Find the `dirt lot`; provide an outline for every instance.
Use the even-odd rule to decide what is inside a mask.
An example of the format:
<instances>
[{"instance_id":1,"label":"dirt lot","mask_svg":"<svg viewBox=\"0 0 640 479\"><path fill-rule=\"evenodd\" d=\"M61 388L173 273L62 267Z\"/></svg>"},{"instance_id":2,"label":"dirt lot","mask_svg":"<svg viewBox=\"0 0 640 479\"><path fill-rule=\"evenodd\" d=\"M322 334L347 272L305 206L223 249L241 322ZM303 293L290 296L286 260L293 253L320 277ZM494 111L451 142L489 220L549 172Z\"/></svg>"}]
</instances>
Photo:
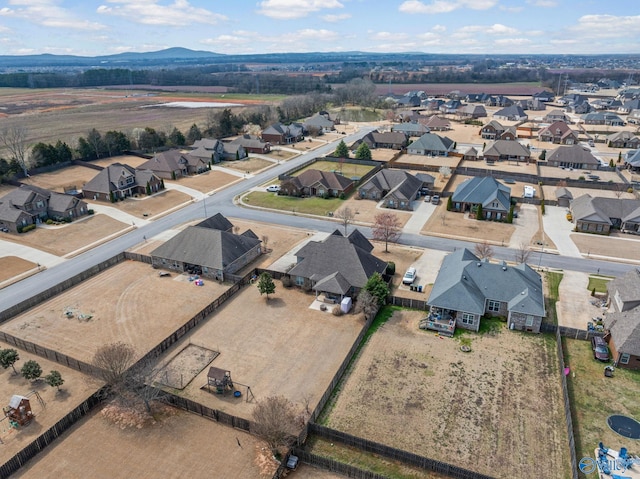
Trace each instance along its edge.
<instances>
[{"instance_id":1,"label":"dirt lot","mask_svg":"<svg viewBox=\"0 0 640 479\"><path fill-rule=\"evenodd\" d=\"M58 256L64 256L102 239L110 235L124 230L129 226L106 215L97 214L66 225L53 227L40 227L24 234L3 235L3 239L33 247Z\"/></svg>"},{"instance_id":2,"label":"dirt lot","mask_svg":"<svg viewBox=\"0 0 640 479\"><path fill-rule=\"evenodd\" d=\"M434 157L422 155L416 155L404 154L398 158L397 162L402 163L406 163L414 165L423 165L440 167L441 166L448 166L453 169L461 162L461 158L450 156L449 157L439 156Z\"/></svg>"},{"instance_id":3,"label":"dirt lot","mask_svg":"<svg viewBox=\"0 0 640 479\"><path fill-rule=\"evenodd\" d=\"M229 168L243 172L247 172L254 173L268 167L276 165L275 163L262 158L250 157L248 159L244 159L240 161L227 161L221 162L218 166Z\"/></svg>"},{"instance_id":4,"label":"dirt lot","mask_svg":"<svg viewBox=\"0 0 640 479\"><path fill-rule=\"evenodd\" d=\"M76 424L57 441L16 474L16 478L64 477L70 479L83 479L89 476L97 478L116 477L210 478L214 477L237 478L271 478L276 469L264 459L263 444L254 437L240 430L235 430L190 413L179 411L174 415L162 418L153 425L140 429L122 429L107 420L96 410Z\"/></svg>"},{"instance_id":5,"label":"dirt lot","mask_svg":"<svg viewBox=\"0 0 640 479\"><path fill-rule=\"evenodd\" d=\"M571 170L548 166L540 166L540 172L541 176L562 179L568 178L577 180L581 177L587 178L590 173L600 177L600 181L607 182L611 181L615 183L621 183L620 177L613 171L586 170L576 169ZM585 180L585 187L589 188L589 181Z\"/></svg>"},{"instance_id":6,"label":"dirt lot","mask_svg":"<svg viewBox=\"0 0 640 479\"><path fill-rule=\"evenodd\" d=\"M194 379L180 394L193 399L207 406L225 411L240 417L249 418L257 401L246 402L248 389L240 384L249 386L256 400L275 395L283 395L301 407L305 399L309 399L310 408L314 408L362 327L363 322L359 315L351 314L339 317L330 313L308 308L315 298L312 293L307 294L295 288L286 289L276 280L276 291L269 301L259 293L255 285L247 285L205 322L176 345L167 353L168 358L189 343L219 351L220 355L213 361L212 366L230 370L236 387L242 392L242 398L235 398L229 394L222 396L200 389L206 382L207 368Z\"/></svg>"},{"instance_id":7,"label":"dirt lot","mask_svg":"<svg viewBox=\"0 0 640 479\"><path fill-rule=\"evenodd\" d=\"M461 162L459 166L463 167L478 168L494 171L537 175L537 171L535 161L528 164L525 162L518 162L520 163L504 161L497 162L491 165L486 163L485 161L470 161L466 160Z\"/></svg>"},{"instance_id":8,"label":"dirt lot","mask_svg":"<svg viewBox=\"0 0 640 479\"><path fill-rule=\"evenodd\" d=\"M243 180L241 177L215 169L197 175L181 178L177 181L165 180L166 184L170 184L172 183L187 187L192 188L203 193L206 193L223 188L235 182ZM182 202L187 201L186 197L182 197ZM174 191L171 193L178 193Z\"/></svg>"},{"instance_id":9,"label":"dirt lot","mask_svg":"<svg viewBox=\"0 0 640 479\"><path fill-rule=\"evenodd\" d=\"M97 160L91 161L91 163L99 166L106 167L114 163L120 163L128 165L135 168L149 160L138 156L130 155L123 155Z\"/></svg>"},{"instance_id":10,"label":"dirt lot","mask_svg":"<svg viewBox=\"0 0 640 479\"><path fill-rule=\"evenodd\" d=\"M53 425L100 387L98 382L77 371L19 349L9 344L0 342L0 349L18 349L19 359L15 366L18 371L26 361L34 360L39 363L45 376L52 370L58 370L65 382L61 387L60 392L49 386L42 379L32 382L25 379L19 374L14 374L12 369L0 369L0 403L4 408L14 394L27 396L32 390L38 392L45 404L44 409L35 396L30 397L32 410L37 418L27 426L18 430L8 428L8 420L0 421L0 438L4 444L0 444L0 463L3 463Z\"/></svg>"},{"instance_id":11,"label":"dirt lot","mask_svg":"<svg viewBox=\"0 0 640 479\"><path fill-rule=\"evenodd\" d=\"M36 264L18 257L12 256L6 256L4 257L0 257L0 283L20 274L30 270L36 268Z\"/></svg>"},{"instance_id":12,"label":"dirt lot","mask_svg":"<svg viewBox=\"0 0 640 479\"><path fill-rule=\"evenodd\" d=\"M640 260L640 238L636 236L620 233L615 233L615 236L604 236L592 234L580 233L574 233L569 236L583 254L596 256L615 257L633 260Z\"/></svg>"},{"instance_id":13,"label":"dirt lot","mask_svg":"<svg viewBox=\"0 0 640 479\"><path fill-rule=\"evenodd\" d=\"M175 207L191 200L190 196L182 192L175 190L166 190L151 196L143 196L139 198L127 198L123 201L119 201L115 203L107 203L103 202L99 203L115 207L129 214L140 218L153 219L153 217Z\"/></svg>"},{"instance_id":14,"label":"dirt lot","mask_svg":"<svg viewBox=\"0 0 640 479\"><path fill-rule=\"evenodd\" d=\"M97 347L110 342L121 341L130 343L140 356L165 338L223 292L228 286L205 280L203 287L196 287L183 275L160 278L157 271L145 264L127 260L58 295L3 324L0 329L15 336L61 352L79 360L90 361ZM73 311L74 317L70 318L64 317L67 310ZM81 314L93 316L88 320L78 319Z\"/></svg>"},{"instance_id":15,"label":"dirt lot","mask_svg":"<svg viewBox=\"0 0 640 479\"><path fill-rule=\"evenodd\" d=\"M382 213L392 213L397 216L398 219L401 226L405 225L412 215L411 211L396 210L385 208L378 208L378 202L371 200L365 200L361 199L355 194L345 201L340 208L334 212L334 218L338 217L341 210L348 207L355 213L354 224L372 225L375 221L375 215ZM337 223L339 227L342 224Z\"/></svg>"},{"instance_id":16,"label":"dirt lot","mask_svg":"<svg viewBox=\"0 0 640 479\"><path fill-rule=\"evenodd\" d=\"M372 336L354 365L327 420L329 426L349 433L498 477L539 478L541 466L549 477L567 477L569 469L566 432L554 338L549 336L530 335L506 331L503 323L493 323L499 330L482 334L465 334L471 341L471 353L462 353L458 340L444 338L417 328L422 312L399 311ZM398 424L412 425L398 433Z\"/></svg>"},{"instance_id":17,"label":"dirt lot","mask_svg":"<svg viewBox=\"0 0 640 479\"><path fill-rule=\"evenodd\" d=\"M75 186L77 190L81 190L84 184L96 176L98 171L87 167L74 165L67 167L48 173L43 173L31 176L22 180L24 183L40 187L59 192L64 192L64 187L69 186Z\"/></svg>"},{"instance_id":18,"label":"dirt lot","mask_svg":"<svg viewBox=\"0 0 640 479\"><path fill-rule=\"evenodd\" d=\"M481 241L486 240L493 244L501 244L508 245L512 234L515 230L515 226L505 223L489 221L479 221L475 219L465 218L465 213L451 212L446 210L446 202L441 202L431 217L425 224L421 232L422 234L440 236L453 237L469 241Z\"/></svg>"}]
</instances>

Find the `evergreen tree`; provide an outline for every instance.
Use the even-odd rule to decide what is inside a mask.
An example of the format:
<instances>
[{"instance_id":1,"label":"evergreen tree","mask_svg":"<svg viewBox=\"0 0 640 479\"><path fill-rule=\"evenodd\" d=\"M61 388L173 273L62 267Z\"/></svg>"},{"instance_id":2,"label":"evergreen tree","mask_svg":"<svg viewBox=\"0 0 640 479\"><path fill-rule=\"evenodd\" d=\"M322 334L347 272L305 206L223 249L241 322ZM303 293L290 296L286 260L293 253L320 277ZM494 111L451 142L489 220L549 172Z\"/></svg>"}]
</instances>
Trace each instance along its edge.
<instances>
[{"instance_id":1,"label":"evergreen tree","mask_svg":"<svg viewBox=\"0 0 640 479\"><path fill-rule=\"evenodd\" d=\"M476 217L477 220L484 220L484 215L483 211L482 204L478 204L477 208Z\"/></svg>"},{"instance_id":2,"label":"evergreen tree","mask_svg":"<svg viewBox=\"0 0 640 479\"><path fill-rule=\"evenodd\" d=\"M367 160L371 160L372 159L372 155L370 149L366 143L362 142L358 148L356 152L355 157L357 159Z\"/></svg>"},{"instance_id":3,"label":"evergreen tree","mask_svg":"<svg viewBox=\"0 0 640 479\"><path fill-rule=\"evenodd\" d=\"M344 141L345 140L341 140L336 149L334 153L334 156L338 158L348 158L349 156L349 151L347 146Z\"/></svg>"},{"instance_id":4,"label":"evergreen tree","mask_svg":"<svg viewBox=\"0 0 640 479\"><path fill-rule=\"evenodd\" d=\"M202 134L200 130L196 124L193 124L188 131L185 139L185 143L189 145L191 145L196 141L202 139Z\"/></svg>"},{"instance_id":5,"label":"evergreen tree","mask_svg":"<svg viewBox=\"0 0 640 479\"><path fill-rule=\"evenodd\" d=\"M449 196L447 201L447 205L446 207L447 211L452 211L453 209L453 205L452 198L453 197Z\"/></svg>"},{"instance_id":6,"label":"evergreen tree","mask_svg":"<svg viewBox=\"0 0 640 479\"><path fill-rule=\"evenodd\" d=\"M151 195L151 187L149 181L147 181L146 188L146 193L148 196Z\"/></svg>"},{"instance_id":7,"label":"evergreen tree","mask_svg":"<svg viewBox=\"0 0 640 479\"><path fill-rule=\"evenodd\" d=\"M271 276L267 272L263 272L259 277L257 286L259 291L261 295L266 293L267 297L267 301L269 298L269 294L275 293L275 285Z\"/></svg>"},{"instance_id":8,"label":"evergreen tree","mask_svg":"<svg viewBox=\"0 0 640 479\"><path fill-rule=\"evenodd\" d=\"M389 294L389 288L387 284L382 277L381 273L375 272L368 280L364 287L364 289L377 299L378 305L380 306L384 305Z\"/></svg>"}]
</instances>

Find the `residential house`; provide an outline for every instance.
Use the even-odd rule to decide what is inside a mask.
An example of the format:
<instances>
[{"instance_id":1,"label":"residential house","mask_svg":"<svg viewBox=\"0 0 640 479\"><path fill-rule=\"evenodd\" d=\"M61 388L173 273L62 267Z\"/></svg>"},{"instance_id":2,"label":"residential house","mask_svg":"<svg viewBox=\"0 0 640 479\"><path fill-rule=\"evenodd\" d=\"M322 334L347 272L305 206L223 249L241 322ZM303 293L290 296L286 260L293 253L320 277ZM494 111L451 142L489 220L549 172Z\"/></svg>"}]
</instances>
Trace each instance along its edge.
<instances>
[{"instance_id":1,"label":"residential house","mask_svg":"<svg viewBox=\"0 0 640 479\"><path fill-rule=\"evenodd\" d=\"M482 205L482 210L484 218L490 220L505 221L511 206L510 188L499 182L493 177L488 176L486 177L476 177L470 178L458 185L452 196L452 210L460 212L470 212L475 214L478 209L478 205Z\"/></svg>"},{"instance_id":2,"label":"residential house","mask_svg":"<svg viewBox=\"0 0 640 479\"><path fill-rule=\"evenodd\" d=\"M566 124L570 123L570 119L563 110L558 109L554 109L549 112L543 117L543 121L552 123L559 121L565 122Z\"/></svg>"},{"instance_id":3,"label":"residential house","mask_svg":"<svg viewBox=\"0 0 640 479\"><path fill-rule=\"evenodd\" d=\"M5 229L13 233L17 233L24 227L35 223L35 217L31 214L12 204L3 198L0 198L0 231Z\"/></svg>"},{"instance_id":4,"label":"residential house","mask_svg":"<svg viewBox=\"0 0 640 479\"><path fill-rule=\"evenodd\" d=\"M624 102L617 110L618 113L625 114L629 114L632 110L636 109L640 109L640 99L636 98L637 99L632 99Z\"/></svg>"},{"instance_id":5,"label":"residential house","mask_svg":"<svg viewBox=\"0 0 640 479\"><path fill-rule=\"evenodd\" d=\"M113 163L102 170L83 186L83 194L85 198L104 201L113 201L122 199L136 195L144 195L148 193L147 184L150 192L154 193L163 189L163 185L162 181L156 174L149 170L136 169L128 165L119 163Z\"/></svg>"},{"instance_id":6,"label":"residential house","mask_svg":"<svg viewBox=\"0 0 640 479\"><path fill-rule=\"evenodd\" d=\"M429 131L447 131L451 129L451 124L449 120L440 118L436 115L432 115L425 120L421 122L431 130Z\"/></svg>"},{"instance_id":7,"label":"residential house","mask_svg":"<svg viewBox=\"0 0 640 479\"><path fill-rule=\"evenodd\" d=\"M455 327L478 331L482 317L486 316L507 318L507 328L539 333L542 320L546 315L542 279L540 275L524 263L514 266L508 266L505 262L491 263L486 260L481 260L465 247L445 256L427 301L429 308L429 316L424 322L426 329L433 329L452 337Z\"/></svg>"},{"instance_id":8,"label":"residential house","mask_svg":"<svg viewBox=\"0 0 640 479\"><path fill-rule=\"evenodd\" d=\"M576 225L576 231L590 233L609 234L612 229L619 229L623 232L636 234L640 233L640 200L634 199L627 199L595 197L585 194L571 201L570 206L573 221Z\"/></svg>"},{"instance_id":9,"label":"residential house","mask_svg":"<svg viewBox=\"0 0 640 479\"><path fill-rule=\"evenodd\" d=\"M612 113L606 112L593 112L585 114L582 117L584 124L595 125L622 126L626 123L619 116Z\"/></svg>"},{"instance_id":10,"label":"residential house","mask_svg":"<svg viewBox=\"0 0 640 479\"><path fill-rule=\"evenodd\" d=\"M309 132L314 132L319 135L333 131L335 128L334 121L330 119L328 114L317 113L305 121L303 125L304 129Z\"/></svg>"},{"instance_id":11,"label":"residential house","mask_svg":"<svg viewBox=\"0 0 640 479\"><path fill-rule=\"evenodd\" d=\"M396 119L403 123L417 123L421 120L428 118L418 112L414 110L401 110L396 113Z\"/></svg>"},{"instance_id":12,"label":"residential house","mask_svg":"<svg viewBox=\"0 0 640 479\"><path fill-rule=\"evenodd\" d=\"M289 125L285 125L281 123L275 123L263 130L261 135L263 140L272 144L273 145L284 145L298 142L304 140L304 125L297 123L293 123Z\"/></svg>"},{"instance_id":13,"label":"residential house","mask_svg":"<svg viewBox=\"0 0 640 479\"><path fill-rule=\"evenodd\" d=\"M620 131L607 136L606 138L606 142L609 147L616 148L628 148L635 149L640 148L640 138L636 136L630 131Z\"/></svg>"},{"instance_id":14,"label":"residential house","mask_svg":"<svg viewBox=\"0 0 640 479\"><path fill-rule=\"evenodd\" d=\"M223 142L223 159L228 161L241 160L248 157L248 155L242 143L243 142L236 142L233 141L229 142Z\"/></svg>"},{"instance_id":15,"label":"residential house","mask_svg":"<svg viewBox=\"0 0 640 479\"><path fill-rule=\"evenodd\" d=\"M193 149L188 153L191 156L203 159L205 163L213 162L214 163L218 163L223 159L224 153L224 148L223 144L220 140L207 138L203 138L195 141L191 147Z\"/></svg>"},{"instance_id":16,"label":"residential house","mask_svg":"<svg viewBox=\"0 0 640 479\"><path fill-rule=\"evenodd\" d=\"M480 135L483 139L492 140L510 140L512 141L516 139L516 128L511 126L512 127L506 127L500 124L497 120L492 120L482 127L480 131Z\"/></svg>"},{"instance_id":17,"label":"residential house","mask_svg":"<svg viewBox=\"0 0 640 479\"><path fill-rule=\"evenodd\" d=\"M565 187L560 187L555 190L555 195L558 205L562 207L569 207L570 203L573 199L573 196L570 190Z\"/></svg>"},{"instance_id":18,"label":"residential house","mask_svg":"<svg viewBox=\"0 0 640 479\"><path fill-rule=\"evenodd\" d=\"M409 138L414 137L419 137L426 133L430 133L430 129L426 126L420 123L416 122L402 122L404 123L396 124L392 125L392 132L400 132L404 134Z\"/></svg>"},{"instance_id":19,"label":"residential house","mask_svg":"<svg viewBox=\"0 0 640 479\"><path fill-rule=\"evenodd\" d=\"M256 136L248 134L245 134L227 143L236 144L241 146L246 154L250 153L261 154L268 154L271 149L271 144Z\"/></svg>"},{"instance_id":20,"label":"residential house","mask_svg":"<svg viewBox=\"0 0 640 479\"><path fill-rule=\"evenodd\" d=\"M139 166L138 169L143 170L150 170L158 177L162 179L176 179L189 174L188 161L185 154L180 153L178 150L169 150L169 151L156 154L155 156ZM200 157L200 161L204 164L204 159Z\"/></svg>"},{"instance_id":21,"label":"residential house","mask_svg":"<svg viewBox=\"0 0 640 479\"><path fill-rule=\"evenodd\" d=\"M446 101L440 98L430 98L421 101L421 107L426 109L428 111L439 111L440 108L445 102Z\"/></svg>"},{"instance_id":22,"label":"residential house","mask_svg":"<svg viewBox=\"0 0 640 479\"><path fill-rule=\"evenodd\" d=\"M299 197L300 196L337 197L348 194L354 188L355 182L337 173L313 169L308 169L296 176L289 177L281 181L280 194Z\"/></svg>"},{"instance_id":23,"label":"residential house","mask_svg":"<svg viewBox=\"0 0 640 479\"><path fill-rule=\"evenodd\" d=\"M640 109L635 109L630 111L627 117L627 122L631 124L640 124Z\"/></svg>"},{"instance_id":24,"label":"residential house","mask_svg":"<svg viewBox=\"0 0 640 479\"><path fill-rule=\"evenodd\" d=\"M428 133L423 135L418 139L411 143L407 148L407 153L417 155L442 156L447 156L454 151L455 142L446 136L442 136L432 133Z\"/></svg>"},{"instance_id":25,"label":"residential house","mask_svg":"<svg viewBox=\"0 0 640 479\"><path fill-rule=\"evenodd\" d=\"M545 102L538 99L530 99L526 100L527 107L526 109L534 111L542 111L546 109L546 104Z\"/></svg>"},{"instance_id":26,"label":"residential house","mask_svg":"<svg viewBox=\"0 0 640 479\"><path fill-rule=\"evenodd\" d=\"M474 105L468 104L463 106L457 110L457 114L462 118L475 119L486 117L487 113L485 107L481 105Z\"/></svg>"},{"instance_id":27,"label":"residential house","mask_svg":"<svg viewBox=\"0 0 640 479\"><path fill-rule=\"evenodd\" d=\"M215 222L208 228L203 221L200 225L188 227L155 249L150 253L153 267L194 274L221 281L225 280L225 274L233 274L250 263L262 253L261 242L250 229L238 235L226 230L215 229Z\"/></svg>"},{"instance_id":28,"label":"residential house","mask_svg":"<svg viewBox=\"0 0 640 479\"><path fill-rule=\"evenodd\" d=\"M194 226L199 226L222 231L228 232L232 232L233 228L233 224L223 215L220 213L216 213L215 215L208 217L204 220Z\"/></svg>"},{"instance_id":29,"label":"residential house","mask_svg":"<svg viewBox=\"0 0 640 479\"><path fill-rule=\"evenodd\" d=\"M631 170L636 171L640 171L640 149L636 150L631 150L626 153L624 157L624 167Z\"/></svg>"},{"instance_id":30,"label":"residential house","mask_svg":"<svg viewBox=\"0 0 640 479\"><path fill-rule=\"evenodd\" d=\"M407 135L401 131L383 132L373 131L364 136L362 139L358 140L351 145L351 150L356 150L363 141L371 149L382 148L400 150L406 146L408 141Z\"/></svg>"},{"instance_id":31,"label":"residential house","mask_svg":"<svg viewBox=\"0 0 640 479\"><path fill-rule=\"evenodd\" d=\"M560 146L547 155L546 159L549 166L587 170L598 169L600 165L600 161L594 157L589 148L586 148L580 145L576 144L569 146Z\"/></svg>"},{"instance_id":32,"label":"residential house","mask_svg":"<svg viewBox=\"0 0 640 479\"><path fill-rule=\"evenodd\" d=\"M520 105L512 105L507 107L506 107L499 110L493 114L493 117L500 120L515 121L524 121L528 119L527 115Z\"/></svg>"},{"instance_id":33,"label":"residential house","mask_svg":"<svg viewBox=\"0 0 640 479\"><path fill-rule=\"evenodd\" d=\"M487 147L483 153L485 160L492 161L514 161L518 162L523 161L529 162L531 158L530 150L516 141L497 140L487 146Z\"/></svg>"},{"instance_id":34,"label":"residential house","mask_svg":"<svg viewBox=\"0 0 640 479\"><path fill-rule=\"evenodd\" d=\"M609 307L609 311L604 320L606 334L605 338L608 342L614 364L617 368L640 369L640 269L635 268L622 276L612 280L607 284Z\"/></svg>"},{"instance_id":35,"label":"residential house","mask_svg":"<svg viewBox=\"0 0 640 479\"><path fill-rule=\"evenodd\" d=\"M404 170L392 169L382 169L359 188L358 193L360 198L378 201L383 201L383 206L389 208L407 210L412 210L412 203L419 195L422 188L432 188L435 180L431 175L425 175L431 179L431 183L426 185L422 180Z\"/></svg>"},{"instance_id":36,"label":"residential house","mask_svg":"<svg viewBox=\"0 0 640 479\"><path fill-rule=\"evenodd\" d=\"M556 121L549 125L539 130L538 135L538 141L550 142L555 144L572 145L578 143L578 134L571 129L564 121Z\"/></svg>"},{"instance_id":37,"label":"residential house","mask_svg":"<svg viewBox=\"0 0 640 479\"><path fill-rule=\"evenodd\" d=\"M473 147L468 148L463 154L463 160L474 161L479 160L480 158L479 152Z\"/></svg>"},{"instance_id":38,"label":"residential house","mask_svg":"<svg viewBox=\"0 0 640 479\"><path fill-rule=\"evenodd\" d=\"M509 107L515 104L515 102L511 99L503 95L497 95L493 101L493 106L504 107Z\"/></svg>"},{"instance_id":39,"label":"residential house","mask_svg":"<svg viewBox=\"0 0 640 479\"><path fill-rule=\"evenodd\" d=\"M453 114L457 112L459 108L461 108L463 105L459 100L453 99L446 102L439 107L439 111L446 114Z\"/></svg>"},{"instance_id":40,"label":"residential house","mask_svg":"<svg viewBox=\"0 0 640 479\"><path fill-rule=\"evenodd\" d=\"M544 102L551 102L555 99L555 95L551 92L547 91L540 91L540 92L533 93L532 98Z\"/></svg>"},{"instance_id":41,"label":"residential house","mask_svg":"<svg viewBox=\"0 0 640 479\"><path fill-rule=\"evenodd\" d=\"M371 253L373 246L356 228L347 238L337 230L322 241L310 241L299 249L295 254L296 258L296 264L288 273L295 285L315 290L317 295L322 295L326 298L338 301L346 296L355 297L374 273L385 274L387 262L376 257Z\"/></svg>"}]
</instances>

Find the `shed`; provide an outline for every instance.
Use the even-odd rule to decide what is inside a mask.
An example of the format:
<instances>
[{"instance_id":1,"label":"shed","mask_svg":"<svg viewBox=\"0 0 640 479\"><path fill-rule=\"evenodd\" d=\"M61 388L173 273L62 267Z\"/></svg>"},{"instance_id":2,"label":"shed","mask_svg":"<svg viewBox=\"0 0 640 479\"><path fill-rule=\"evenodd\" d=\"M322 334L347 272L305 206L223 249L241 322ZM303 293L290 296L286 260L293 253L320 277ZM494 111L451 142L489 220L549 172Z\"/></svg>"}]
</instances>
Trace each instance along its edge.
<instances>
[{"instance_id":1,"label":"shed","mask_svg":"<svg viewBox=\"0 0 640 479\"><path fill-rule=\"evenodd\" d=\"M26 397L19 395L13 395L7 407L3 408L4 415L9 419L11 425L15 427L28 425L34 417L30 404L30 400Z\"/></svg>"}]
</instances>

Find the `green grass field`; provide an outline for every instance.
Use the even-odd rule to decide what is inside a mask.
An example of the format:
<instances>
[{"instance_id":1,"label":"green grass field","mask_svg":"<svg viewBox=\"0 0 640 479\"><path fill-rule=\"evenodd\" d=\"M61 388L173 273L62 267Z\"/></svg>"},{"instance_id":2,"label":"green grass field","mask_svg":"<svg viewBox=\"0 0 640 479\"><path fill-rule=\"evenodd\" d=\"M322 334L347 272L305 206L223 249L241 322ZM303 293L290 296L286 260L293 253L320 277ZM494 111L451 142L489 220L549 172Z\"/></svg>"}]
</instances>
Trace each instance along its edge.
<instances>
[{"instance_id":1,"label":"green grass field","mask_svg":"<svg viewBox=\"0 0 640 479\"><path fill-rule=\"evenodd\" d=\"M339 173L348 178L361 177L363 176L374 168L373 166L368 166L353 164L345 162L341 164L336 162L326 161L317 161L305 168L296 172L293 176L298 176L303 172L310 169Z\"/></svg>"},{"instance_id":2,"label":"green grass field","mask_svg":"<svg viewBox=\"0 0 640 479\"><path fill-rule=\"evenodd\" d=\"M590 276L587 288L590 292L595 288L596 293L607 293L607 285L610 280L614 278L611 277L597 276Z\"/></svg>"},{"instance_id":3,"label":"green grass field","mask_svg":"<svg viewBox=\"0 0 640 479\"><path fill-rule=\"evenodd\" d=\"M244 197L244 201L249 205L297 213L323 216L327 216L329 212L333 212L339 208L344 201L338 198L332 198L326 199L319 197L315 197L299 198L287 196L280 196L274 193L266 192L252 192Z\"/></svg>"}]
</instances>

